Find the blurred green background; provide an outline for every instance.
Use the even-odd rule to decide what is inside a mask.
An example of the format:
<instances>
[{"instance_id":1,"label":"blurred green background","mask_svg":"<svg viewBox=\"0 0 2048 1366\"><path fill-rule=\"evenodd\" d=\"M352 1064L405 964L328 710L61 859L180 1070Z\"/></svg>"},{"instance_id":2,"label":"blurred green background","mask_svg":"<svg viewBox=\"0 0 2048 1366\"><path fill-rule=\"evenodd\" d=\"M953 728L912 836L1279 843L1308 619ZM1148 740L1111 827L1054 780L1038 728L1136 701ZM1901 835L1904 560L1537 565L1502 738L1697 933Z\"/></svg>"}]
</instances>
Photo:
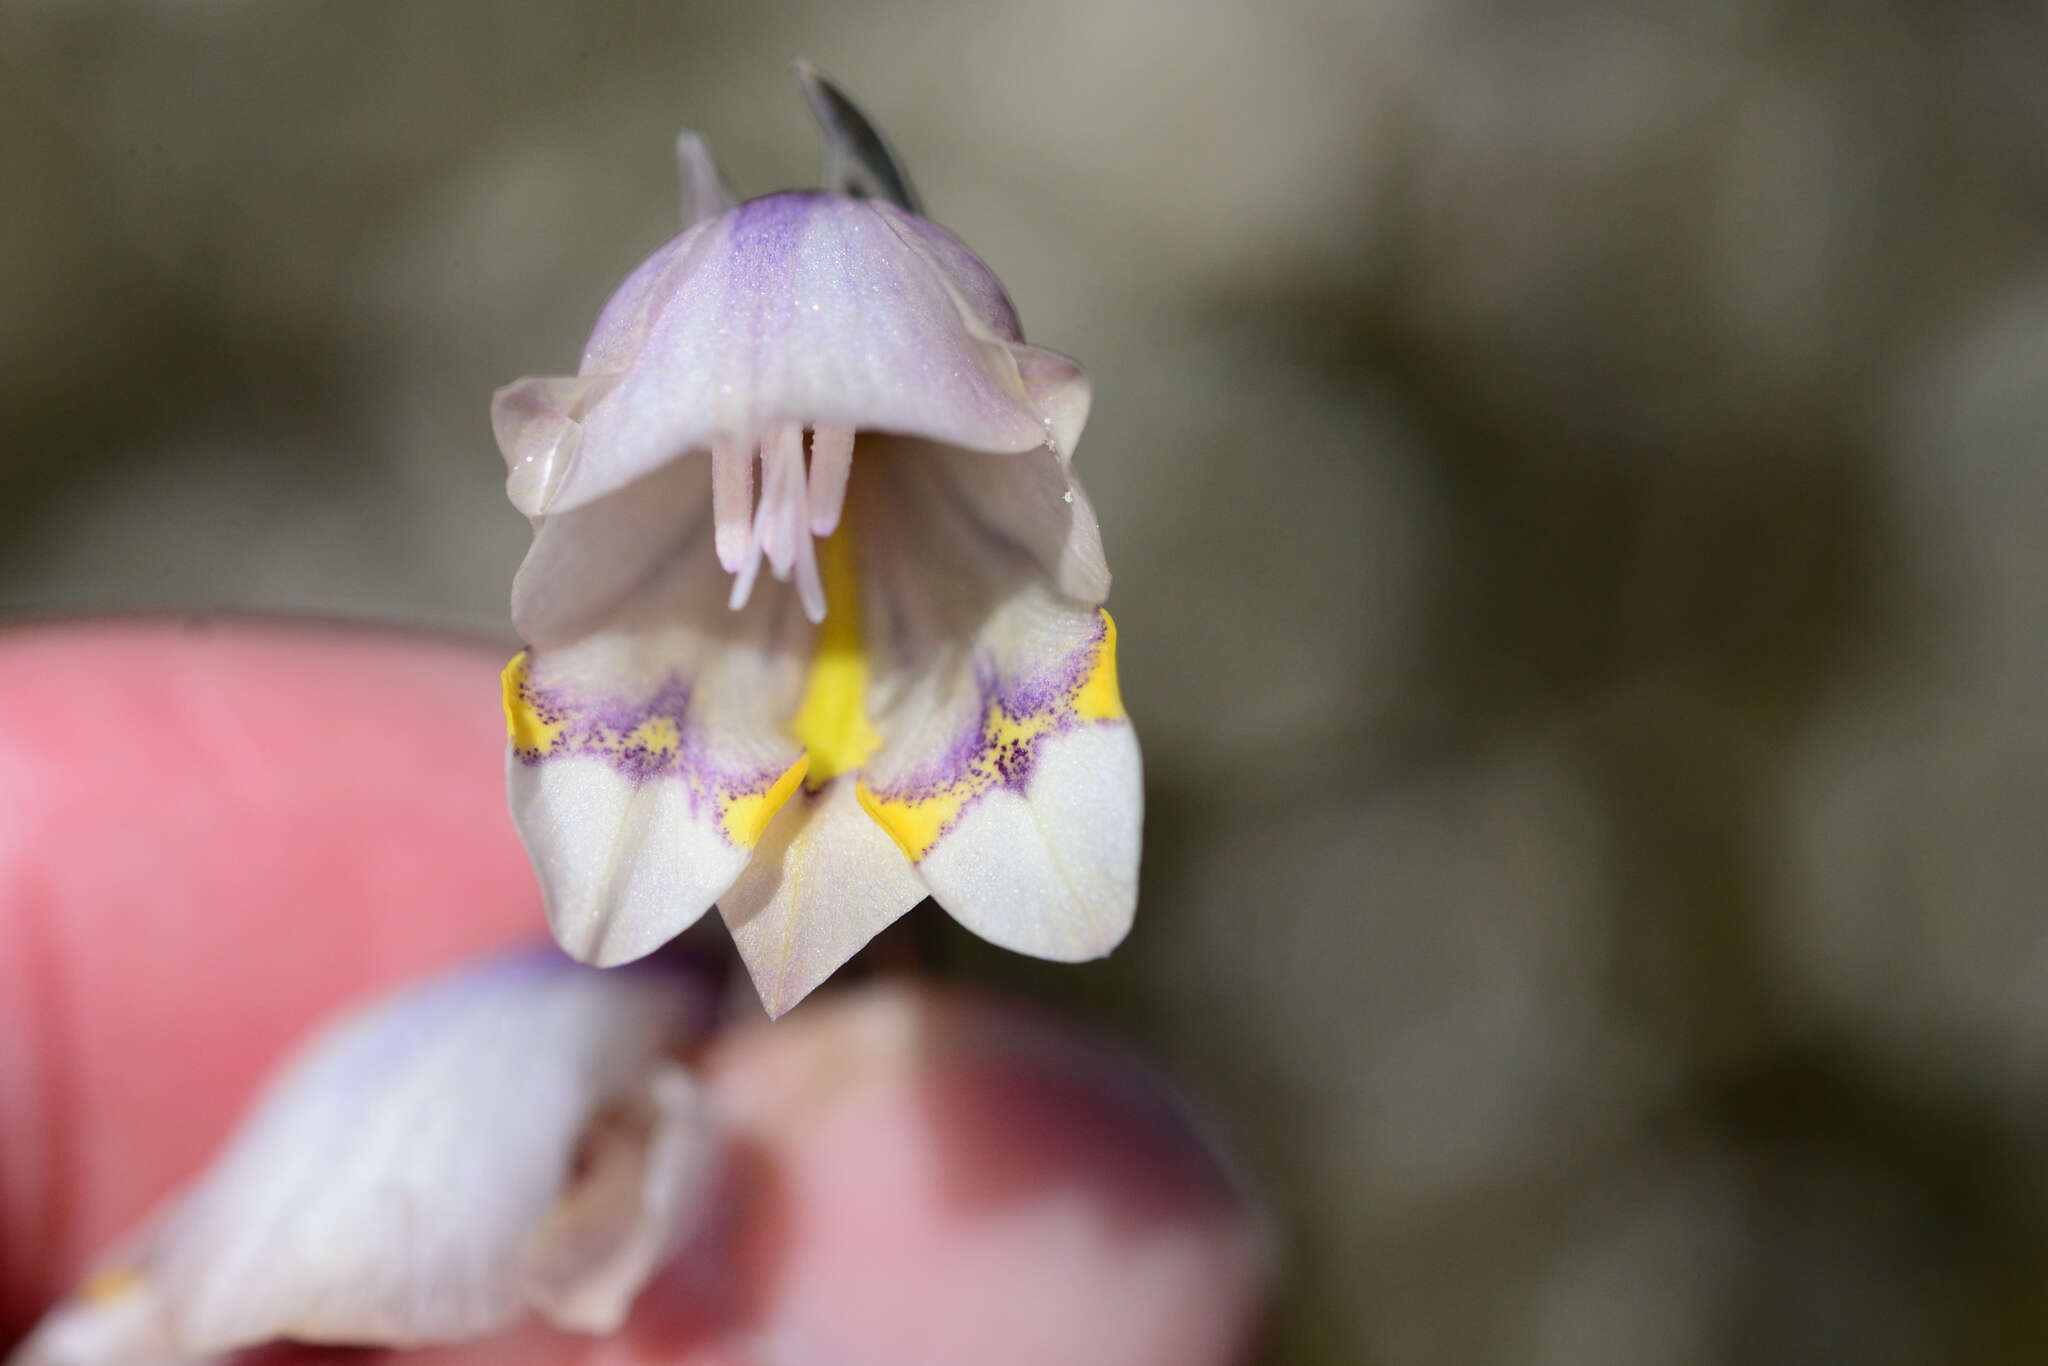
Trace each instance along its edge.
<instances>
[{"instance_id":1,"label":"blurred green background","mask_svg":"<svg viewBox=\"0 0 2048 1366\"><path fill-rule=\"evenodd\" d=\"M505 595L528 532L503 499L485 408L496 384L569 368L609 288L677 226L672 134L701 129L743 195L811 180L817 146L787 64L805 54L848 86L890 133L929 202L1007 281L1033 340L1084 360L1098 399L1079 460L1117 569L1125 694L1147 747L1150 819L1139 929L1110 963L1052 971L972 945L927 907L923 929L953 965L1119 1021L1215 1112L1275 1208L1286 1264L1271 1360L1314 1364L2040 1361L2048 1337L2048 25L2048 9L2015 0L1590 4L1579 0L673 4L5 0L0 23L0 614L218 607L344 614L506 636Z\"/></svg>"}]
</instances>

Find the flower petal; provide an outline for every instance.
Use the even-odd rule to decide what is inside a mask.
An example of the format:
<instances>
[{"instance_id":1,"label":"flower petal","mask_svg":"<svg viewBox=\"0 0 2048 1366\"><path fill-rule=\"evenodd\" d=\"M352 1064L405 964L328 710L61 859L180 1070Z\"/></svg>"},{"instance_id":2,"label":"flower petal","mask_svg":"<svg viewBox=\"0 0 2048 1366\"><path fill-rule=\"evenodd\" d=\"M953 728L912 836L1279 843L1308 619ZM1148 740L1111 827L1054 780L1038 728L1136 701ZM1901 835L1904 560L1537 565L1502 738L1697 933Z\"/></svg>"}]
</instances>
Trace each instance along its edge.
<instances>
[{"instance_id":1,"label":"flower petal","mask_svg":"<svg viewBox=\"0 0 2048 1366\"><path fill-rule=\"evenodd\" d=\"M594 1334L614 1333L622 1326L637 1294L677 1246L678 1232L696 1227L706 1212L719 1164L718 1146L706 1139L715 1129L698 1086L679 1063L655 1065L634 1097L601 1113L585 1131L578 1157L579 1178L524 1241L520 1280L525 1301L557 1328Z\"/></svg>"},{"instance_id":2,"label":"flower petal","mask_svg":"<svg viewBox=\"0 0 2048 1366\"><path fill-rule=\"evenodd\" d=\"M860 807L853 780L844 777L794 797L773 819L752 861L718 905L770 1018L778 1017L795 1005L877 934L923 899L927 890L892 840Z\"/></svg>"},{"instance_id":3,"label":"flower petal","mask_svg":"<svg viewBox=\"0 0 2048 1366\"><path fill-rule=\"evenodd\" d=\"M883 212L882 219L916 252L944 278L968 318L990 337L1009 343L1022 343L1023 335L1017 311L997 277L958 237L932 221L910 212Z\"/></svg>"},{"instance_id":4,"label":"flower petal","mask_svg":"<svg viewBox=\"0 0 2048 1366\"><path fill-rule=\"evenodd\" d=\"M1005 335L976 311L986 300L962 292L965 265L938 269L920 228L898 228L919 221L890 204L793 191L758 199L694 230L696 246L671 245L657 285L643 298L622 291L608 306L585 360L584 374L597 374L617 360L636 317L647 317L644 342L633 347L616 385L579 416L581 435L575 457L551 489L552 501L527 512L566 511L623 487L671 459L719 440L745 440L783 422L910 434L996 453L1027 450L1050 441L1047 421L1026 390ZM642 288L652 261L626 287Z\"/></svg>"},{"instance_id":5,"label":"flower petal","mask_svg":"<svg viewBox=\"0 0 2048 1366\"><path fill-rule=\"evenodd\" d=\"M857 475L865 605L877 684L871 691L884 744L863 769L859 793L863 806L895 841L941 904L965 925L1006 948L1064 961L1100 956L1121 942L1135 907L1143 781L1137 744L1117 693L1114 626L1106 614L1048 584L1036 557L988 523L960 514L953 478L968 469L906 454L864 481Z\"/></svg>"},{"instance_id":6,"label":"flower petal","mask_svg":"<svg viewBox=\"0 0 2048 1366\"><path fill-rule=\"evenodd\" d=\"M503 387L494 394L491 411L494 436L508 467L507 495L517 509L531 518L549 512L571 470L578 464L583 441L583 420L598 402L614 390L626 368L645 343L655 306L673 276L688 273L710 241L711 222L703 222L670 240L639 265L618 288L599 315L575 376L530 376Z\"/></svg>"},{"instance_id":7,"label":"flower petal","mask_svg":"<svg viewBox=\"0 0 2048 1366\"><path fill-rule=\"evenodd\" d=\"M693 923L738 876L763 830L803 777L803 751L781 729L801 692L812 629L791 592L763 591L740 613L726 610L723 576L708 544L666 566L589 636L563 647L538 649L515 658L505 673L509 803L542 887L552 928L562 948L582 960L609 966L647 954Z\"/></svg>"},{"instance_id":8,"label":"flower petal","mask_svg":"<svg viewBox=\"0 0 2048 1366\"><path fill-rule=\"evenodd\" d=\"M511 604L512 619L521 639L531 646L549 648L569 644L593 633L665 570L711 554L704 544L711 525L711 488L705 461L702 457L674 462L613 495L578 508L538 519L531 547L515 575Z\"/></svg>"},{"instance_id":9,"label":"flower petal","mask_svg":"<svg viewBox=\"0 0 2048 1366\"><path fill-rule=\"evenodd\" d=\"M1063 461L1071 460L1086 423L1092 404L1092 386L1079 363L1054 351L1019 344L1010 348L1012 358L1018 364L1022 384L1046 420L1052 443Z\"/></svg>"},{"instance_id":10,"label":"flower petal","mask_svg":"<svg viewBox=\"0 0 2048 1366\"><path fill-rule=\"evenodd\" d=\"M215 1165L127 1244L24 1347L26 1363L190 1360L271 1340L406 1345L465 1339L503 1329L523 1312L537 1229L544 1239L562 1224L561 1203L595 1214L592 1243L635 1249L636 1258L601 1260L559 1281L552 1302L576 1307L591 1299L628 1300L680 1235L708 1183L714 1132L704 1111L688 1103L648 1100L690 1086L662 1056L686 1043L707 1003L669 970L601 974L577 968L551 952L511 955L385 1001L328 1029L272 1086ZM649 1199L594 1203L566 1178L595 1118L632 1106L655 1109L637 1176Z\"/></svg>"},{"instance_id":11,"label":"flower petal","mask_svg":"<svg viewBox=\"0 0 2048 1366\"><path fill-rule=\"evenodd\" d=\"M913 461L935 513L971 525L990 557L1008 552L1043 573L1061 593L1086 603L1100 603L1107 599L1112 582L1095 510L1078 477L1054 451L1045 449L999 456L931 443L900 440L875 441L872 454L896 461Z\"/></svg>"},{"instance_id":12,"label":"flower petal","mask_svg":"<svg viewBox=\"0 0 2048 1366\"><path fill-rule=\"evenodd\" d=\"M1114 629L1106 613L1098 614L1094 637L1077 634L1071 608L1040 603L1016 602L983 631L972 646L977 687L953 680L951 700L928 696L954 726L912 728L913 738L887 744L860 788L863 806L897 843L941 905L970 930L1005 948L1063 962L1104 956L1128 934L1135 910L1142 816L1142 771L1135 733L1123 714L1115 685Z\"/></svg>"},{"instance_id":13,"label":"flower petal","mask_svg":"<svg viewBox=\"0 0 2048 1366\"><path fill-rule=\"evenodd\" d=\"M495 392L491 410L493 433L507 466L507 496L517 509L536 517L556 496L582 445L582 415L618 382L615 375L597 374L586 376L540 376L523 378Z\"/></svg>"}]
</instances>

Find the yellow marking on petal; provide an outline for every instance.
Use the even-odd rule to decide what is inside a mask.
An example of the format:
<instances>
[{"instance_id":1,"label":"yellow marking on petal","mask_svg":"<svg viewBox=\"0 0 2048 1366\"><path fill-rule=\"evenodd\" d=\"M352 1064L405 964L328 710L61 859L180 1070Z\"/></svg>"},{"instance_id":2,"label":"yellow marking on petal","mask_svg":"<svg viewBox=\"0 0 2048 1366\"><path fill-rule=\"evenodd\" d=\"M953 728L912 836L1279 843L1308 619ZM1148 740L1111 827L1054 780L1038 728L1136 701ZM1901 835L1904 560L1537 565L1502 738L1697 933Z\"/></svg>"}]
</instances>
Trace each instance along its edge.
<instances>
[{"instance_id":1,"label":"yellow marking on petal","mask_svg":"<svg viewBox=\"0 0 2048 1366\"><path fill-rule=\"evenodd\" d=\"M1097 652L1096 660L1074 698L1075 716L1084 721L1124 720L1126 714L1121 702L1117 672L1115 623L1106 610L1098 609L1104 628L1104 635Z\"/></svg>"},{"instance_id":2,"label":"yellow marking on petal","mask_svg":"<svg viewBox=\"0 0 2048 1366\"><path fill-rule=\"evenodd\" d=\"M882 738L866 712L868 670L862 635L858 577L851 526L845 520L835 533L819 544L819 570L827 601L826 617L821 624L802 702L792 724L793 735L805 745L811 758L808 783L814 790L832 778L857 769L878 749Z\"/></svg>"},{"instance_id":3,"label":"yellow marking on petal","mask_svg":"<svg viewBox=\"0 0 2048 1366\"><path fill-rule=\"evenodd\" d=\"M789 799L804 779L810 763L810 756L807 751L764 792L728 799L723 810L723 825L726 835L737 846L750 849L756 845L773 817Z\"/></svg>"},{"instance_id":4,"label":"yellow marking on petal","mask_svg":"<svg viewBox=\"0 0 2048 1366\"><path fill-rule=\"evenodd\" d=\"M984 718L982 734L973 762L962 776L938 790L911 798L885 798L862 785L857 787L856 798L914 864L924 857L972 799L995 784L997 759L1004 754L1022 755L1038 737L1060 728L1066 719L1060 708L1019 717L1009 715L997 706Z\"/></svg>"},{"instance_id":5,"label":"yellow marking on petal","mask_svg":"<svg viewBox=\"0 0 2048 1366\"><path fill-rule=\"evenodd\" d=\"M959 815L974 790L962 783L923 800L903 801L880 798L864 781L856 781L856 798L862 807L914 865L938 842L941 834Z\"/></svg>"},{"instance_id":6,"label":"yellow marking on petal","mask_svg":"<svg viewBox=\"0 0 2048 1366\"><path fill-rule=\"evenodd\" d=\"M526 689L530 652L523 651L513 657L502 672L503 706L511 745L520 752L543 755L550 750L563 729L566 722L545 720L531 704Z\"/></svg>"},{"instance_id":7,"label":"yellow marking on petal","mask_svg":"<svg viewBox=\"0 0 2048 1366\"><path fill-rule=\"evenodd\" d=\"M864 781L856 784L856 797L865 811L878 823L914 865L923 859L973 800L1029 763L1037 740L1072 724L1119 721L1125 718L1117 682L1114 623L1106 612L1100 612L1105 631L1081 680L1044 708L1022 715L1012 715L995 700L984 717L979 742L960 775L940 787L903 796L878 795Z\"/></svg>"},{"instance_id":8,"label":"yellow marking on petal","mask_svg":"<svg viewBox=\"0 0 2048 1366\"><path fill-rule=\"evenodd\" d=\"M143 1281L139 1273L126 1267L108 1267L93 1272L79 1288L75 1297L84 1304L92 1306L105 1305L128 1297L141 1289Z\"/></svg>"}]
</instances>

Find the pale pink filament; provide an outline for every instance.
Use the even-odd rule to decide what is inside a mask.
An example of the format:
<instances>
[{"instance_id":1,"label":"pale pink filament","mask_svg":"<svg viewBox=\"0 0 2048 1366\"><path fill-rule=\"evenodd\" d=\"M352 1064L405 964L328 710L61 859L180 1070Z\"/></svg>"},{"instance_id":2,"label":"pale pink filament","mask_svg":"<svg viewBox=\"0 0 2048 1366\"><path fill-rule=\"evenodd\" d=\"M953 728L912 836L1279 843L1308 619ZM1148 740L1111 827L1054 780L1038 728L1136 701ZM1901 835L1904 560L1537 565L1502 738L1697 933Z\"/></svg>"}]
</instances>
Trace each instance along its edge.
<instances>
[{"instance_id":1,"label":"pale pink filament","mask_svg":"<svg viewBox=\"0 0 2048 1366\"><path fill-rule=\"evenodd\" d=\"M794 582L806 615L815 623L824 620L826 605L812 537L829 535L839 524L855 436L852 428L820 427L812 430L810 466L805 470L803 426L791 423L774 425L761 432L758 442L716 442L712 449L714 540L720 564L736 577L728 605L737 611L749 601L764 557L775 579ZM758 455L762 473L758 502L754 497L753 465Z\"/></svg>"}]
</instances>

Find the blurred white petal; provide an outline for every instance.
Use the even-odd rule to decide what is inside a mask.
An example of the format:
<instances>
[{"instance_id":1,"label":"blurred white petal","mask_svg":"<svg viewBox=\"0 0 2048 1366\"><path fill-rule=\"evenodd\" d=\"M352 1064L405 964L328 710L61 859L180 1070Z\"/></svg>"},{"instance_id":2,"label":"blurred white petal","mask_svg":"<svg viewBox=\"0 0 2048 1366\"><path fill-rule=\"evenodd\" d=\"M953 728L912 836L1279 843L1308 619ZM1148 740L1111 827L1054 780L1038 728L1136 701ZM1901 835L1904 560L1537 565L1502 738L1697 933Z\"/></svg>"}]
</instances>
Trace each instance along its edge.
<instances>
[{"instance_id":1,"label":"blurred white petal","mask_svg":"<svg viewBox=\"0 0 2048 1366\"><path fill-rule=\"evenodd\" d=\"M680 1063L656 1064L638 1093L598 1114L583 1134L578 1180L529 1236L522 1254L521 1284L525 1301L554 1326L597 1335L621 1328L635 1298L705 1207L719 1157L701 1092Z\"/></svg>"},{"instance_id":2,"label":"blurred white petal","mask_svg":"<svg viewBox=\"0 0 2048 1366\"><path fill-rule=\"evenodd\" d=\"M607 974L577 967L550 951L508 955L384 1001L327 1029L272 1084L217 1162L118 1250L21 1348L21 1366L198 1359L275 1339L398 1346L465 1340L504 1329L533 1307L563 1326L597 1332L615 1324L655 1266L691 1232L718 1155L717 1134L672 1053L689 1042L705 999L680 973L652 967Z\"/></svg>"}]
</instances>

